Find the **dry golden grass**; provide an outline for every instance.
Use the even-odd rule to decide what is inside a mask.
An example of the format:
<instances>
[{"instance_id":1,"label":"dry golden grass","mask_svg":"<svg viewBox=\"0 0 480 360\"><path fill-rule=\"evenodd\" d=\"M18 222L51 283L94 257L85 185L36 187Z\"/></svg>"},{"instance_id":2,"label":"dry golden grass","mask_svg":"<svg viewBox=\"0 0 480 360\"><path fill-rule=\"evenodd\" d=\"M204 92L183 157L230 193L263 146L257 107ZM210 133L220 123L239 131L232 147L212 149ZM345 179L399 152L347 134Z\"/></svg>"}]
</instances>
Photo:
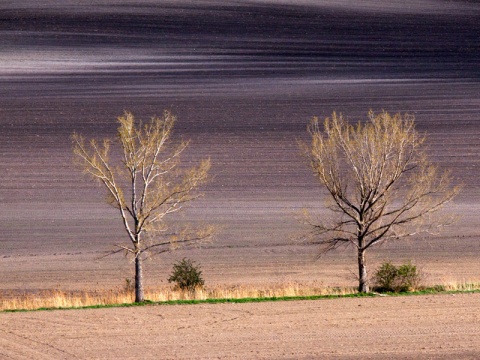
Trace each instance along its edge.
<instances>
[{"instance_id":1,"label":"dry golden grass","mask_svg":"<svg viewBox=\"0 0 480 360\"><path fill-rule=\"evenodd\" d=\"M293 282L258 285L220 285L197 290L193 293L186 291L177 290L170 286L146 289L145 294L146 299L157 302L166 301L187 300L225 299L284 297L323 295L344 295L356 293L357 289L353 287L326 287L318 282ZM43 308L65 308L133 303L135 297L132 289L119 289L87 291L88 290L71 292L56 290L47 290L36 293L0 293L0 311L7 310L31 310ZM444 279L442 284L435 286L444 291L465 291L480 290L480 282L467 280Z\"/></svg>"},{"instance_id":2,"label":"dry golden grass","mask_svg":"<svg viewBox=\"0 0 480 360\"><path fill-rule=\"evenodd\" d=\"M83 291L69 292L58 290L47 290L34 293L26 293L4 294L0 294L0 310L32 310L42 308L65 308L115 304L129 303L133 302L134 298L133 294L124 290L118 291Z\"/></svg>"},{"instance_id":3,"label":"dry golden grass","mask_svg":"<svg viewBox=\"0 0 480 360\"><path fill-rule=\"evenodd\" d=\"M444 279L442 282L442 288L446 291L469 291L480 290L480 282L477 280L469 280L463 279L459 281L460 280L452 279Z\"/></svg>"},{"instance_id":4,"label":"dry golden grass","mask_svg":"<svg viewBox=\"0 0 480 360\"><path fill-rule=\"evenodd\" d=\"M167 291L151 292L148 297L150 300L157 301L182 300L193 299L199 300L212 299L235 299L248 298L283 297L308 296L315 295L343 295L357 292L354 287L334 288L327 288L320 283L314 282L306 283L292 282L270 284L258 285L244 285L224 286L220 285L212 288L206 287L203 289L197 289L193 294L188 292L169 289Z\"/></svg>"},{"instance_id":5,"label":"dry golden grass","mask_svg":"<svg viewBox=\"0 0 480 360\"><path fill-rule=\"evenodd\" d=\"M267 284L259 286L247 285L226 286L222 285L198 289L193 293L186 291L176 290L170 286L146 289L145 298L152 301L198 300L213 299L229 299L298 296L323 295L341 295L355 293L356 288L327 288L316 282L309 283L289 282L290 283ZM0 294L0 310L30 310L42 308L64 308L133 303L135 295L131 289L115 289L111 290L82 291L70 292L57 290L43 291L36 293L9 293Z\"/></svg>"}]
</instances>

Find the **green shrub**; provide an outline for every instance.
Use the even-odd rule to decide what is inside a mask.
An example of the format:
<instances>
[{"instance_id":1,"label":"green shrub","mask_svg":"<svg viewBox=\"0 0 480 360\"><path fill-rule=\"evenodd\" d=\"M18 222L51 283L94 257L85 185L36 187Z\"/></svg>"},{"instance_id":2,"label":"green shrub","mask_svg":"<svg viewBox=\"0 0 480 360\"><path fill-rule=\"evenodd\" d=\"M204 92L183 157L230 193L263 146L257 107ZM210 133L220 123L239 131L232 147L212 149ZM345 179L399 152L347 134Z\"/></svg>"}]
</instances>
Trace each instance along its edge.
<instances>
[{"instance_id":1,"label":"green shrub","mask_svg":"<svg viewBox=\"0 0 480 360\"><path fill-rule=\"evenodd\" d=\"M376 271L374 277L375 286L375 290L382 292L394 291L394 283L398 275L398 271L397 267L390 262L384 262Z\"/></svg>"},{"instance_id":2,"label":"green shrub","mask_svg":"<svg viewBox=\"0 0 480 360\"><path fill-rule=\"evenodd\" d=\"M198 288L202 288L204 285L204 280L202 277L202 272L197 264L197 267L192 260L184 258L180 261L174 264L173 265L173 269L171 275L168 280L169 283L176 282L176 287L182 290L187 290L193 292Z\"/></svg>"},{"instance_id":3,"label":"green shrub","mask_svg":"<svg viewBox=\"0 0 480 360\"><path fill-rule=\"evenodd\" d=\"M419 286L421 279L421 275L416 266L410 263L410 262L397 267L390 262L384 262L376 271L374 275L374 280L375 284L374 289L379 292L404 292L414 290Z\"/></svg>"},{"instance_id":4,"label":"green shrub","mask_svg":"<svg viewBox=\"0 0 480 360\"><path fill-rule=\"evenodd\" d=\"M397 282L398 291L410 291L415 290L419 286L421 278L421 274L415 265L409 262L398 267Z\"/></svg>"}]
</instances>

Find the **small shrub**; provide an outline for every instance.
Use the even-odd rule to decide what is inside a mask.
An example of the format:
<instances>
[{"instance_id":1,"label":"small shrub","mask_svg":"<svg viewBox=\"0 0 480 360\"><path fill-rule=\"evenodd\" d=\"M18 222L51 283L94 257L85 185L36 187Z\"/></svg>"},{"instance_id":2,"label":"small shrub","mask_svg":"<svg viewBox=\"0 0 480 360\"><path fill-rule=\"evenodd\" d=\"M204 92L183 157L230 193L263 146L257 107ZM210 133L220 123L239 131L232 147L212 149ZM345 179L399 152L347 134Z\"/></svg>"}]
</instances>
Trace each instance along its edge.
<instances>
[{"instance_id":1,"label":"small shrub","mask_svg":"<svg viewBox=\"0 0 480 360\"><path fill-rule=\"evenodd\" d=\"M390 262L385 262L377 269L374 276L375 286L375 290L382 292L394 291L394 284L398 274L398 268Z\"/></svg>"},{"instance_id":2,"label":"small shrub","mask_svg":"<svg viewBox=\"0 0 480 360\"><path fill-rule=\"evenodd\" d=\"M421 279L421 275L419 271L415 265L409 262L398 267L397 272L398 270L397 277L397 283L398 291L411 291L416 289L419 285Z\"/></svg>"},{"instance_id":3,"label":"small shrub","mask_svg":"<svg viewBox=\"0 0 480 360\"><path fill-rule=\"evenodd\" d=\"M419 287L421 276L420 272L415 265L411 264L410 262L397 267L390 262L385 262L377 269L374 276L375 290L381 292L402 292L411 291Z\"/></svg>"},{"instance_id":4,"label":"small shrub","mask_svg":"<svg viewBox=\"0 0 480 360\"><path fill-rule=\"evenodd\" d=\"M169 283L175 282L177 287L181 290L187 290L193 292L198 288L202 288L204 285L204 281L202 277L202 272L197 264L197 267L192 260L185 258L178 262L173 265L173 269L171 275L168 280Z\"/></svg>"}]
</instances>

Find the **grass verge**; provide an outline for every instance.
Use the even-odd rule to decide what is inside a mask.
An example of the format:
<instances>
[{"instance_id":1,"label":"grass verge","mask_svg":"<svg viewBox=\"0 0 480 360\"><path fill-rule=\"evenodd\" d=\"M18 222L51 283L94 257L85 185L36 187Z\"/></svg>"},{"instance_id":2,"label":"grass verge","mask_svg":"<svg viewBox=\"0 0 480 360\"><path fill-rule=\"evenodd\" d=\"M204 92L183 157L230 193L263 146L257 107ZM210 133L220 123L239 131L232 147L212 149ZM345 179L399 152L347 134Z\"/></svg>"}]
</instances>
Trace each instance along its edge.
<instances>
[{"instance_id":1,"label":"grass verge","mask_svg":"<svg viewBox=\"0 0 480 360\"><path fill-rule=\"evenodd\" d=\"M323 295L274 297L246 298L222 298L200 299L177 300L161 301L153 301L149 300L139 303L134 302L130 303L95 305L75 307L45 307L34 309L10 309L2 310L2 312L18 312L41 311L64 310L94 309L105 308L130 307L153 305L184 305L207 304L236 303L257 303L264 302L287 301L318 300L323 299L346 298L373 297L379 295L375 293L354 293L356 294L334 295Z\"/></svg>"},{"instance_id":2,"label":"grass verge","mask_svg":"<svg viewBox=\"0 0 480 360\"><path fill-rule=\"evenodd\" d=\"M129 302L125 303L97 304L96 305L57 307L42 307L31 309L3 309L2 312L17 312L40 311L65 310L93 309L106 308L131 307L153 305L183 305L206 304L235 303L257 303L262 302L293 301L317 300L328 299L351 298L371 297L408 296L428 295L451 294L480 293L480 283L477 287L470 286L466 289L462 289L448 290L442 285L426 288L416 291L408 292L380 293L365 293L331 294L318 295L296 296L250 297L238 298L217 298L195 299L183 299L160 301L154 301L148 300L144 302L140 303Z\"/></svg>"},{"instance_id":3,"label":"grass verge","mask_svg":"<svg viewBox=\"0 0 480 360\"><path fill-rule=\"evenodd\" d=\"M193 292L177 290L169 286L146 289L145 298L155 302L159 302L222 299L267 298L328 295L342 295L356 293L354 287L336 288L326 287L316 282L305 283L295 282L281 282L283 283L247 285L236 285L232 286L222 285L198 289ZM131 282L127 281L126 287L109 290L83 291L75 291L71 292L55 290L43 290L35 292L0 292L0 310L32 310L42 308L81 308L91 306L96 306L116 304L129 304L134 302L134 293Z\"/></svg>"}]
</instances>

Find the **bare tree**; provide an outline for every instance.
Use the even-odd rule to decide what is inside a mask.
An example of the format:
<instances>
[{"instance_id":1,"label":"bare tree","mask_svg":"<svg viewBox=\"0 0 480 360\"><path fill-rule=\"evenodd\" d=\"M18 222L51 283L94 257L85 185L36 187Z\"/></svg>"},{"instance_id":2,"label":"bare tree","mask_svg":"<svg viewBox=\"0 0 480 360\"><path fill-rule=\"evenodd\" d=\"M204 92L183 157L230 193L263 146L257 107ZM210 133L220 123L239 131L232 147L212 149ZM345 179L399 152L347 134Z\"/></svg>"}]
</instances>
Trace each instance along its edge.
<instances>
[{"instance_id":1,"label":"bare tree","mask_svg":"<svg viewBox=\"0 0 480 360\"><path fill-rule=\"evenodd\" d=\"M106 139L99 143L95 138L86 143L84 138L76 133L72 134L73 150L76 160L86 173L105 186L107 193L107 202L118 210L130 241L130 246L118 244L119 249L111 253L124 251L133 255L135 266L135 302L144 302L142 262L145 256L153 251L158 253L168 251L173 246L197 242L208 238L213 234L210 227L193 232L180 232L172 230L166 223L166 216L180 211L185 204L199 197L198 187L206 182L210 164L210 160L204 160L196 167L185 169L180 168L180 156L189 143L181 141L175 145L171 140L172 131L176 118L166 110L161 117L153 117L149 123L136 125L133 114L126 112L118 118L119 125L117 141ZM117 145L119 152L112 160L109 156L111 145Z\"/></svg>"},{"instance_id":2,"label":"bare tree","mask_svg":"<svg viewBox=\"0 0 480 360\"><path fill-rule=\"evenodd\" d=\"M367 249L384 241L404 238L423 231L434 233L450 221L444 216L438 216L438 211L458 193L460 187L451 187L451 175L447 172L440 172L428 159L424 147L425 138L415 130L413 115L396 114L392 116L385 112L378 114L369 112L367 122L352 126L340 115L333 113L332 117L325 119L322 132L318 118L313 118L308 129L312 139L311 146L303 145L311 166L319 181L327 189L330 214L330 218L314 219L306 212L305 221L310 227L311 231L305 238L321 246L321 253L335 249L342 245L352 244L357 249L359 278L359 292L369 292L365 254Z\"/></svg>"}]
</instances>

